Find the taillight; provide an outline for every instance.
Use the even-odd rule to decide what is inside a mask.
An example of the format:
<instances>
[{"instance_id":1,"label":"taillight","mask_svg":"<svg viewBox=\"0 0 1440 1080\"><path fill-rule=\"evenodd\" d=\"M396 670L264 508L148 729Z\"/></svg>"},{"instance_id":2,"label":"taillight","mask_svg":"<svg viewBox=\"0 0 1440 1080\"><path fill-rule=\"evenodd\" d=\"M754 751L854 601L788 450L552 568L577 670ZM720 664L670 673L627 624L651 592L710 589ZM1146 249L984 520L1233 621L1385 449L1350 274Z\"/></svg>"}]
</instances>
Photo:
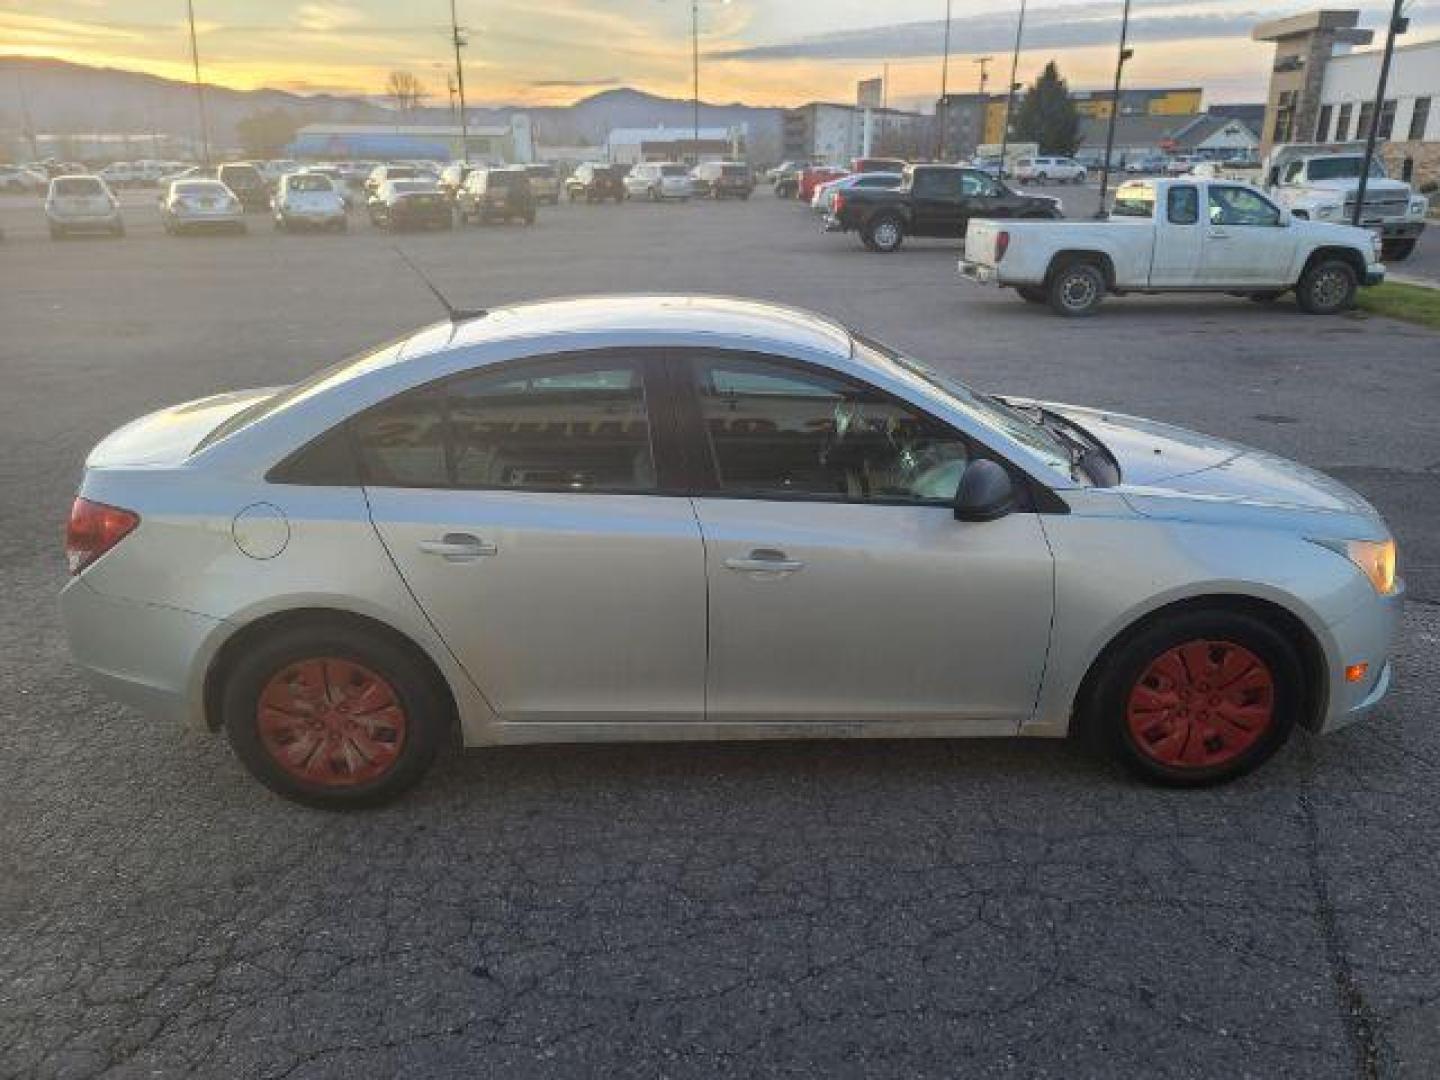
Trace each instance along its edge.
<instances>
[{"instance_id":1,"label":"taillight","mask_svg":"<svg viewBox=\"0 0 1440 1080\"><path fill-rule=\"evenodd\" d=\"M832 197L832 212L837 215L843 211L845 204L845 198L842 193L836 192Z\"/></svg>"},{"instance_id":2,"label":"taillight","mask_svg":"<svg viewBox=\"0 0 1440 1080\"><path fill-rule=\"evenodd\" d=\"M140 516L131 511L77 497L73 505L67 526L65 547L70 574L77 574L116 545L140 524Z\"/></svg>"},{"instance_id":3,"label":"taillight","mask_svg":"<svg viewBox=\"0 0 1440 1080\"><path fill-rule=\"evenodd\" d=\"M1007 231L1003 230L997 233L995 240L995 260L997 263L1003 259L1008 249L1010 241L1010 235Z\"/></svg>"}]
</instances>

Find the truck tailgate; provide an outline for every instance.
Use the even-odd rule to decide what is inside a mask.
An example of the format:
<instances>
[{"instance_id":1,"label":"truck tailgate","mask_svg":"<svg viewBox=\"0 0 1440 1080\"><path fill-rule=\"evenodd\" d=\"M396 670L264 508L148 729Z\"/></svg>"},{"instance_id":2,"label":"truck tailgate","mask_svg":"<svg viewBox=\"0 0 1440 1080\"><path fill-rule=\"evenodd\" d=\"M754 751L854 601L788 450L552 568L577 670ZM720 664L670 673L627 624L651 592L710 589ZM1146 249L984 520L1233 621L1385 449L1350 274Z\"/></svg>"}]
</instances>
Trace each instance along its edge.
<instances>
[{"instance_id":1,"label":"truck tailgate","mask_svg":"<svg viewBox=\"0 0 1440 1080\"><path fill-rule=\"evenodd\" d=\"M964 247L964 257L967 262L983 266L993 267L997 264L996 251L996 240L1005 223L989 219L970 219L966 233Z\"/></svg>"}]
</instances>

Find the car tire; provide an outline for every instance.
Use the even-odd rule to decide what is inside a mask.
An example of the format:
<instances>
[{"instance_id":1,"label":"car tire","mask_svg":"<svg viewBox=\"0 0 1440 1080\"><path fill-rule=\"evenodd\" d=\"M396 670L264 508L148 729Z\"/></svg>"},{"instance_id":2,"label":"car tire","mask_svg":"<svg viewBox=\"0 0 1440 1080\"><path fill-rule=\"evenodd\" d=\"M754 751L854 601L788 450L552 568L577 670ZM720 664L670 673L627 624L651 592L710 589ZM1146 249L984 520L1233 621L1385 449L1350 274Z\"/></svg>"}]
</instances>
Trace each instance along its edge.
<instances>
[{"instance_id":1,"label":"car tire","mask_svg":"<svg viewBox=\"0 0 1440 1080\"><path fill-rule=\"evenodd\" d=\"M1193 787L1230 781L1256 769L1286 742L1304 708L1304 670L1299 655L1287 636L1265 621L1247 613L1201 609L1153 621L1123 640L1103 659L1081 719L1089 734L1124 766L1145 780L1170 786Z\"/></svg>"},{"instance_id":2,"label":"car tire","mask_svg":"<svg viewBox=\"0 0 1440 1080\"><path fill-rule=\"evenodd\" d=\"M862 242L869 250L881 253L892 253L901 247L904 241L904 227L899 217L892 214L881 214L870 220L861 231Z\"/></svg>"},{"instance_id":3,"label":"car tire","mask_svg":"<svg viewBox=\"0 0 1440 1080\"><path fill-rule=\"evenodd\" d=\"M1386 262L1400 262L1406 260L1414 251L1417 241L1411 238L1396 240L1382 241L1382 260Z\"/></svg>"},{"instance_id":4,"label":"car tire","mask_svg":"<svg viewBox=\"0 0 1440 1080\"><path fill-rule=\"evenodd\" d=\"M359 808L391 801L418 782L430 766L448 728L450 709L432 674L409 648L383 635L360 631L340 622L317 622L293 626L262 638L232 666L220 691L221 720L231 747L250 773L273 791L296 802L327 809Z\"/></svg>"},{"instance_id":5,"label":"car tire","mask_svg":"<svg viewBox=\"0 0 1440 1080\"><path fill-rule=\"evenodd\" d=\"M1358 280L1354 269L1348 262L1332 259L1318 261L1304 271L1295 289L1297 302L1303 311L1312 314L1334 314L1347 310L1353 305L1358 286Z\"/></svg>"},{"instance_id":6,"label":"car tire","mask_svg":"<svg viewBox=\"0 0 1440 1080\"><path fill-rule=\"evenodd\" d=\"M1095 314L1106 293L1107 286L1104 272L1093 262L1070 262L1054 272L1047 288L1047 298L1052 309L1059 314L1068 317L1085 317Z\"/></svg>"},{"instance_id":7,"label":"car tire","mask_svg":"<svg viewBox=\"0 0 1440 1080\"><path fill-rule=\"evenodd\" d=\"M1027 303L1038 304L1045 304L1048 300L1048 295L1044 287L1034 286L1017 286L1015 291L1019 297Z\"/></svg>"}]
</instances>

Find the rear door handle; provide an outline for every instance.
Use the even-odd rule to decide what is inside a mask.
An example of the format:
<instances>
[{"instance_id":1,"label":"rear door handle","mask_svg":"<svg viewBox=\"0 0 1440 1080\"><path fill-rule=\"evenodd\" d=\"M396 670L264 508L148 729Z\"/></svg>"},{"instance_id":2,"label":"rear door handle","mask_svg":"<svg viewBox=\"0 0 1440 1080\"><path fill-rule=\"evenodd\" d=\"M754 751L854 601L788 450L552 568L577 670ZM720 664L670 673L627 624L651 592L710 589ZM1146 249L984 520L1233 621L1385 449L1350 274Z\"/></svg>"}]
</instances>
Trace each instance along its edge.
<instances>
[{"instance_id":1,"label":"rear door handle","mask_svg":"<svg viewBox=\"0 0 1440 1080\"><path fill-rule=\"evenodd\" d=\"M497 545L466 533L447 533L440 541L420 541L418 545L421 552L443 558L450 562L469 561L482 556L492 556L498 553Z\"/></svg>"},{"instance_id":2,"label":"rear door handle","mask_svg":"<svg viewBox=\"0 0 1440 1080\"><path fill-rule=\"evenodd\" d=\"M1213 239L1221 240L1230 238L1228 232L1218 229L1211 229L1208 234L1208 238Z\"/></svg>"},{"instance_id":3,"label":"rear door handle","mask_svg":"<svg viewBox=\"0 0 1440 1080\"><path fill-rule=\"evenodd\" d=\"M793 573L805 567L802 561L789 559L783 551L771 548L758 548L751 551L747 557L732 557L724 560L724 566L728 569L739 572L781 574Z\"/></svg>"}]
</instances>

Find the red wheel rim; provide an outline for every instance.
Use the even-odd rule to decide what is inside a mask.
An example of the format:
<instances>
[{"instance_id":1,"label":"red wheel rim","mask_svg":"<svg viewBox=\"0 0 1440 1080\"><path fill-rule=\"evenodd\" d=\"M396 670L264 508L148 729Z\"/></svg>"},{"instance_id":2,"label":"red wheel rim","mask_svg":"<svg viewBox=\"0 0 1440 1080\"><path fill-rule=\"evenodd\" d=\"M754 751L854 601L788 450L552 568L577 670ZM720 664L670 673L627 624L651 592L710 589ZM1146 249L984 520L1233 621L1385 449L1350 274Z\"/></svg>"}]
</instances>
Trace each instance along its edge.
<instances>
[{"instance_id":1,"label":"red wheel rim","mask_svg":"<svg viewBox=\"0 0 1440 1080\"><path fill-rule=\"evenodd\" d=\"M1269 666L1252 651L1230 641L1195 640L1171 648L1153 660L1135 682L1126 705L1126 720L1130 736L1141 753L1167 767L1195 770L1229 763L1246 752L1272 727L1276 686Z\"/></svg>"},{"instance_id":2,"label":"red wheel rim","mask_svg":"<svg viewBox=\"0 0 1440 1080\"><path fill-rule=\"evenodd\" d=\"M257 706L257 727L261 744L273 760L289 775L311 785L346 788L375 780L390 771L404 747L408 717L393 687L374 671L353 661L330 657L319 657L299 661L282 668L262 687Z\"/></svg>"}]
</instances>

